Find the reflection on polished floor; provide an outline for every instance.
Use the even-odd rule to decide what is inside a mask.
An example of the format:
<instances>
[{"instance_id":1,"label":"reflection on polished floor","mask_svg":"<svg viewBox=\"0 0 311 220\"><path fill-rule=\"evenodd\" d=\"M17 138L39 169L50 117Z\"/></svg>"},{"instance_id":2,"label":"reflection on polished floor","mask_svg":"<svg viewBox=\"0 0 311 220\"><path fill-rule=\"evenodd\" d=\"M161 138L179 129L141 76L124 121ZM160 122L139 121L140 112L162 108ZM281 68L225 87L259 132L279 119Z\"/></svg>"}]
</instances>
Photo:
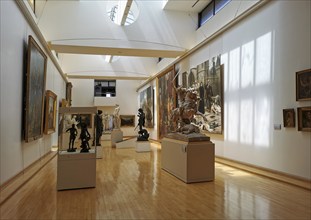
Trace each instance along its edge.
<instances>
[{"instance_id":1,"label":"reflection on polished floor","mask_svg":"<svg viewBox=\"0 0 311 220\"><path fill-rule=\"evenodd\" d=\"M161 169L161 152L157 144L152 144L152 151L145 153L136 153L134 148L124 149L116 149L109 146L110 141L104 141L103 159L97 159L97 177L96 188L60 191L56 191L56 171L57 161L56 157L50 162L36 175L1 206L0 219L311 219L311 191L269 179L216 163L215 181L202 183L186 184L168 173Z\"/></svg>"}]
</instances>

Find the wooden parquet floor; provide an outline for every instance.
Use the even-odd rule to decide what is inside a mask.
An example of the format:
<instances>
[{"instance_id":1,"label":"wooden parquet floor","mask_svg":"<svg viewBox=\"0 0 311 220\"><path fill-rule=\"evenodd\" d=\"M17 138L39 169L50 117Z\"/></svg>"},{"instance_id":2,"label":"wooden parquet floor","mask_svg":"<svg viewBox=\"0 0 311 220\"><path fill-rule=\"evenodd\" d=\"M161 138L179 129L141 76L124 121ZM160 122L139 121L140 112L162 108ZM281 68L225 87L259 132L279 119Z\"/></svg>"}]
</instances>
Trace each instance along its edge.
<instances>
[{"instance_id":1,"label":"wooden parquet floor","mask_svg":"<svg viewBox=\"0 0 311 220\"><path fill-rule=\"evenodd\" d=\"M103 141L103 159L97 159L97 177L96 188L56 191L57 165L57 157L55 157L29 181L0 206L0 219L7 219L311 219L311 191L233 168L228 166L216 163L215 181L210 182L187 184L161 169L161 151L156 144L152 144L152 152L138 153L133 148L125 149L110 148L109 141Z\"/></svg>"}]
</instances>

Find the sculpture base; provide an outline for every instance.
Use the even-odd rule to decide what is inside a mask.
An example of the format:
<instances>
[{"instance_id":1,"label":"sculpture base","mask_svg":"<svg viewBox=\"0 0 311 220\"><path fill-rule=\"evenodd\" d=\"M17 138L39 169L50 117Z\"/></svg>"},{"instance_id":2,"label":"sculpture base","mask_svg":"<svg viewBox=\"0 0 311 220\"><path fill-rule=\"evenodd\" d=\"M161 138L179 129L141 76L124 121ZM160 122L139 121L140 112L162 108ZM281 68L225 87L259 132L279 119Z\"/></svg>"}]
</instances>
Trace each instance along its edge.
<instances>
[{"instance_id":1,"label":"sculpture base","mask_svg":"<svg viewBox=\"0 0 311 220\"><path fill-rule=\"evenodd\" d=\"M102 158L103 151L103 147L101 146L96 146L96 158L98 159Z\"/></svg>"},{"instance_id":2,"label":"sculpture base","mask_svg":"<svg viewBox=\"0 0 311 220\"><path fill-rule=\"evenodd\" d=\"M116 147L116 143L123 141L123 132L119 129L113 129L111 133L111 145L112 147Z\"/></svg>"},{"instance_id":3,"label":"sculpture base","mask_svg":"<svg viewBox=\"0 0 311 220\"><path fill-rule=\"evenodd\" d=\"M214 162L215 152L214 154L215 148L214 143L207 141L198 141L188 142L172 139L166 138L162 139L161 155L162 159L161 162L161 168L170 173L180 179L186 183L202 182L207 181L213 181L215 173L215 166Z\"/></svg>"},{"instance_id":4,"label":"sculpture base","mask_svg":"<svg viewBox=\"0 0 311 220\"><path fill-rule=\"evenodd\" d=\"M170 133L165 135L166 138L174 139L187 142L193 142L206 141L210 141L210 137L200 133L183 134L181 133L176 132L174 133Z\"/></svg>"},{"instance_id":5,"label":"sculpture base","mask_svg":"<svg viewBox=\"0 0 311 220\"><path fill-rule=\"evenodd\" d=\"M148 141L136 141L136 152L149 152L150 150L150 142Z\"/></svg>"}]
</instances>

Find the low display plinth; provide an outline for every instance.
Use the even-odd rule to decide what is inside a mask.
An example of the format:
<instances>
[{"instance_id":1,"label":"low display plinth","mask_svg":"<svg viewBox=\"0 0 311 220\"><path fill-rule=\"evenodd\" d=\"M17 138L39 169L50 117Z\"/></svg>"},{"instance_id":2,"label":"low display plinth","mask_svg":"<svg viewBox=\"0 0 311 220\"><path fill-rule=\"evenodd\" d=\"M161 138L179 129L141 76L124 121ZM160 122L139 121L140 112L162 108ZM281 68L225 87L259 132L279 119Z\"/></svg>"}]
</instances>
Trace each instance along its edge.
<instances>
[{"instance_id":1,"label":"low display plinth","mask_svg":"<svg viewBox=\"0 0 311 220\"><path fill-rule=\"evenodd\" d=\"M119 129L113 129L111 133L111 145L112 147L116 147L116 143L123 141L123 132Z\"/></svg>"},{"instance_id":2,"label":"low display plinth","mask_svg":"<svg viewBox=\"0 0 311 220\"><path fill-rule=\"evenodd\" d=\"M101 140L111 140L111 133L105 133L101 136Z\"/></svg>"},{"instance_id":3,"label":"low display plinth","mask_svg":"<svg viewBox=\"0 0 311 220\"><path fill-rule=\"evenodd\" d=\"M136 152L149 152L150 150L150 142L148 141L136 141Z\"/></svg>"},{"instance_id":4,"label":"low display plinth","mask_svg":"<svg viewBox=\"0 0 311 220\"><path fill-rule=\"evenodd\" d=\"M103 147L101 146L96 146L96 158L98 159L102 158L103 151Z\"/></svg>"},{"instance_id":5,"label":"low display plinth","mask_svg":"<svg viewBox=\"0 0 311 220\"><path fill-rule=\"evenodd\" d=\"M74 189L94 187L96 186L96 155L95 150L90 150L90 153L70 152L70 153L65 151L59 152L58 156L57 173L57 190Z\"/></svg>"},{"instance_id":6,"label":"low display plinth","mask_svg":"<svg viewBox=\"0 0 311 220\"><path fill-rule=\"evenodd\" d=\"M214 161L215 155L215 145L210 141L184 141L168 138L162 138L161 155L162 160L161 165L162 169L172 174L183 181L187 183L201 182L208 181L213 181L215 174L215 165Z\"/></svg>"}]
</instances>

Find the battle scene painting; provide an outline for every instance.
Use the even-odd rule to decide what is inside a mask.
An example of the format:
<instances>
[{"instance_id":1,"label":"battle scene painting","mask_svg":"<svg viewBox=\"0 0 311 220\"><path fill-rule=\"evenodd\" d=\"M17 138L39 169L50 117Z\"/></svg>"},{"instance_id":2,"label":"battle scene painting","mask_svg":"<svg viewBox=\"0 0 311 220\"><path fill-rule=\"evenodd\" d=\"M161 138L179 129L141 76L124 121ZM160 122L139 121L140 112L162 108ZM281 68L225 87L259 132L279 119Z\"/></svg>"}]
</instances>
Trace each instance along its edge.
<instances>
[{"instance_id":1,"label":"battle scene painting","mask_svg":"<svg viewBox=\"0 0 311 220\"><path fill-rule=\"evenodd\" d=\"M178 64L174 67L177 73L182 72L180 77L181 81L181 86L187 85L186 89L192 89L196 91L198 97L197 106L197 114L195 114L194 119L192 123L196 124L200 129L201 131L205 132L218 134L222 134L223 126L223 65L221 65L220 56L219 55L200 64L195 67L190 68L190 70L181 70Z\"/></svg>"}]
</instances>

